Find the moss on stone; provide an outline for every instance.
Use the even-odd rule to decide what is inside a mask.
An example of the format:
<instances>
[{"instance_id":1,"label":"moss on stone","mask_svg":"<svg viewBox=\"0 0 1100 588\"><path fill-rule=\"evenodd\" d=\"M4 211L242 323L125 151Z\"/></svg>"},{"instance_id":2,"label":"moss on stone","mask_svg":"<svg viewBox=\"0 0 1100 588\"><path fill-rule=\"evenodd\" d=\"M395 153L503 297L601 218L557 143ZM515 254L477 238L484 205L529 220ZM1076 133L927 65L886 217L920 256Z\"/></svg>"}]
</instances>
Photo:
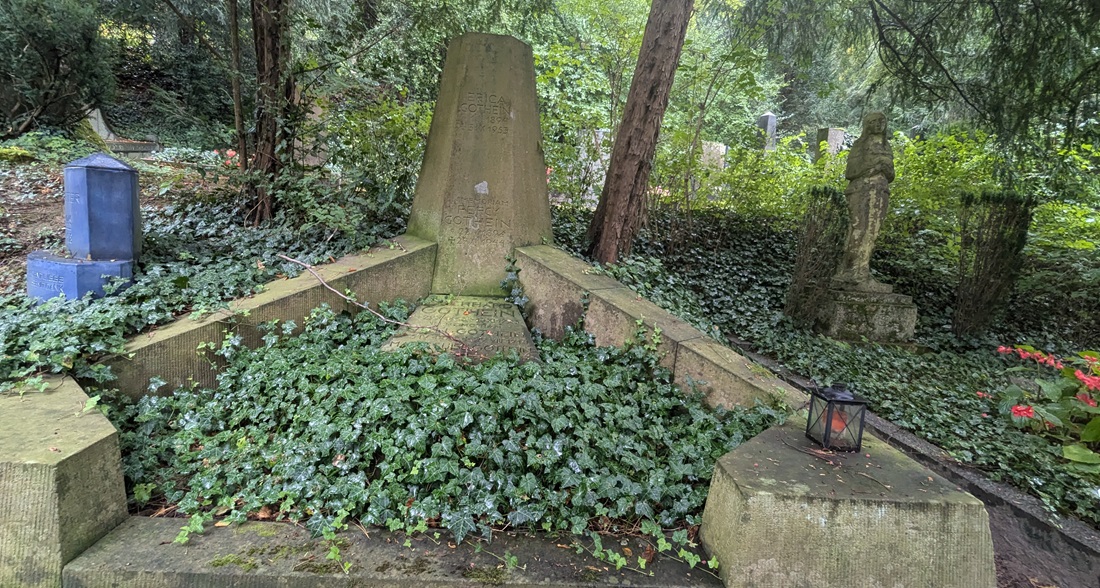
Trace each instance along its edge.
<instances>
[{"instance_id":1,"label":"moss on stone","mask_svg":"<svg viewBox=\"0 0 1100 588\"><path fill-rule=\"evenodd\" d=\"M258 567L258 564L255 559L248 557L244 557L238 554L230 554L221 556L215 558L209 562L210 566L215 568L230 565L235 565L239 567L244 571L249 571Z\"/></svg>"},{"instance_id":2,"label":"moss on stone","mask_svg":"<svg viewBox=\"0 0 1100 588\"><path fill-rule=\"evenodd\" d=\"M502 568L492 567L473 567L463 571L463 577L481 583L491 585L500 585L504 583L508 576L508 572Z\"/></svg>"}]
</instances>

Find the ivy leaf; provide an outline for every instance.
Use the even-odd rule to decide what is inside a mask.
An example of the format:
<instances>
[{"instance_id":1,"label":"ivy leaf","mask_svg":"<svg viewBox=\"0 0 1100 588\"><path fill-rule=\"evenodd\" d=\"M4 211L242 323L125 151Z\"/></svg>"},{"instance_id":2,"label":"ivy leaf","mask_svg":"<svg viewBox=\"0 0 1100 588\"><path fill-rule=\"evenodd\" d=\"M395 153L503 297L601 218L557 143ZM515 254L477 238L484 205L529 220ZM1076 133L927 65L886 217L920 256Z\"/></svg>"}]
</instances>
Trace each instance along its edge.
<instances>
[{"instance_id":1,"label":"ivy leaf","mask_svg":"<svg viewBox=\"0 0 1100 588\"><path fill-rule=\"evenodd\" d=\"M1082 442L1090 443L1100 441L1100 417L1094 417L1083 429L1080 437Z\"/></svg>"},{"instance_id":2,"label":"ivy leaf","mask_svg":"<svg viewBox=\"0 0 1100 588\"><path fill-rule=\"evenodd\" d=\"M519 527L529 523L536 522L543 517L544 511L535 507L529 503L521 505L508 514L507 517L511 525L515 527Z\"/></svg>"},{"instance_id":3,"label":"ivy leaf","mask_svg":"<svg viewBox=\"0 0 1100 588\"><path fill-rule=\"evenodd\" d=\"M441 517L441 521L444 527L451 531L455 538L456 543L461 543L465 536L477 530L477 528L472 515L466 511L452 512L454 511L445 511Z\"/></svg>"},{"instance_id":4,"label":"ivy leaf","mask_svg":"<svg viewBox=\"0 0 1100 588\"><path fill-rule=\"evenodd\" d=\"M1088 464L1100 464L1100 455L1084 446L1077 444L1063 446L1063 457L1071 461Z\"/></svg>"}]
</instances>

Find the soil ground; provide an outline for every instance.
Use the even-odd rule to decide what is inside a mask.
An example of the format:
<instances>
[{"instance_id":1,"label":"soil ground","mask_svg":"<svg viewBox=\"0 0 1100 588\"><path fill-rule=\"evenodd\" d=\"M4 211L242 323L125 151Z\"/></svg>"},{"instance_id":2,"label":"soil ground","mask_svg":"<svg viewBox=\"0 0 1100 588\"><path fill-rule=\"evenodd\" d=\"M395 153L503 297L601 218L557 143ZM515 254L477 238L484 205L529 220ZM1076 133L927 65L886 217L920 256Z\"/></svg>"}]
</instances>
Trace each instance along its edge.
<instances>
[{"instance_id":1,"label":"soil ground","mask_svg":"<svg viewBox=\"0 0 1100 588\"><path fill-rule=\"evenodd\" d=\"M33 250L45 250L60 254L64 253L64 210L63 172L62 167L36 163L26 164L11 164L0 162L0 294L23 292L25 287L25 257ZM1043 551L1027 549L1032 539L1016 527L992 524L995 546L1012 546L1012 549L998 550L996 561L999 588L1089 588L1085 586L1059 586L1048 579L1033 559L1022 561L1017 554ZM161 178L154 174L141 174L141 206L164 207L170 200L158 195ZM180 177L177 172L177 183L201 184L202 180L195 174Z\"/></svg>"}]
</instances>

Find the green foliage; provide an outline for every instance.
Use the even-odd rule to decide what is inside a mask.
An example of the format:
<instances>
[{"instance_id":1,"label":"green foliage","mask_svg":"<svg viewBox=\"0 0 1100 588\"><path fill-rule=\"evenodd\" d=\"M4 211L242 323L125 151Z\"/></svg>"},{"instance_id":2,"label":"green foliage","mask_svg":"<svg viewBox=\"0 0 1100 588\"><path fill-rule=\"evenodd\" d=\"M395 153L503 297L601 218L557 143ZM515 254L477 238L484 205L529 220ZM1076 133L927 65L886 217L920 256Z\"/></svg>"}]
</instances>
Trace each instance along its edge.
<instances>
[{"instance_id":1,"label":"green foliage","mask_svg":"<svg viewBox=\"0 0 1100 588\"><path fill-rule=\"evenodd\" d=\"M1031 380L1028 390L1013 382L998 395L977 394L995 403L1000 414L1016 426L1062 445L1062 457L1073 462L1070 466L1085 473L1100 474L1100 455L1096 451L1100 446L1100 408L1097 401L1100 396L1100 355L1091 351L1078 353L1076 357L1067 357L1065 363L1056 357L1028 346L1001 347L997 351L1008 356L1017 355L1022 361L1034 360L1036 364L1010 368L1010 372L1026 372ZM1058 376L1053 380L1044 378L1052 372Z\"/></svg>"},{"instance_id":2,"label":"green foliage","mask_svg":"<svg viewBox=\"0 0 1100 588\"><path fill-rule=\"evenodd\" d=\"M1021 431L1006 421L981 416L995 412L974 391L1007 388L1003 362L987 347L977 349L949 335L953 291L951 279L957 260L935 257L936 248L923 247L919 240L907 247L878 251L871 266L885 270L883 280L916 297L921 314L913 351L871 344L853 345L817 336L781 318L795 252L795 233L758 218L747 218L715 211L695 214L691 228L672 242L655 239L673 221L659 211L651 212L649 232L639 236L635 246L636 255L658 257L661 264L645 261L651 272L659 268L676 268L675 275L690 289L664 297L695 302L723 334L747 341L757 351L822 384L845 381L869 400L875 413L940 446L957 459L982 470L993 479L1009 482L1039 497L1053 511L1071 514L1100 527L1100 474L1085 471L1063 456L1062 444ZM583 214L570 206L555 209L555 238L572 248L583 235ZM995 330L1013 332L1044 319L1040 316L1023 317L1015 308ZM910 290L911 285L938 282L940 290ZM675 283L667 276L647 275L649 283ZM1058 290L1056 275L1047 274L1048 288Z\"/></svg>"},{"instance_id":3,"label":"green foliage","mask_svg":"<svg viewBox=\"0 0 1100 588\"><path fill-rule=\"evenodd\" d=\"M653 519L665 526L697 522L715 459L781 417L765 407L722 414L704 408L699 397L681 393L644 340L619 348L595 347L586 332L571 332L563 342L539 341L540 362L521 363L515 354L470 366L445 353L434 358L415 345L391 353L379 350L395 328L366 313L354 319L322 308L312 313L301 335L293 338L273 327L258 350L243 349L233 337L218 351L228 362L216 390L180 390L167 397L146 397L134 405L120 409L125 472L133 486L151 484L193 518L187 532L197 531L215 515L237 522L265 507L318 533L334 527L343 511L365 524L414 529L425 520L450 531L457 541L475 533L487 536L497 527L585 532L594 517L630 521ZM393 319L404 319L408 309L396 305L382 310Z\"/></svg>"},{"instance_id":4,"label":"green foliage","mask_svg":"<svg viewBox=\"0 0 1100 588\"><path fill-rule=\"evenodd\" d=\"M803 218L795 262L783 312L801 326L812 326L821 302L821 295L828 287L842 256L848 223L847 207L844 194L832 187L814 187L809 190L806 212Z\"/></svg>"},{"instance_id":5,"label":"green foliage","mask_svg":"<svg viewBox=\"0 0 1100 588\"><path fill-rule=\"evenodd\" d=\"M114 84L108 53L99 33L99 22L92 4L75 0L1 0L0 5L0 78L6 89L0 96L0 140L16 137L41 125L67 127L83 118L89 105L97 104L110 96Z\"/></svg>"},{"instance_id":6,"label":"green foliage","mask_svg":"<svg viewBox=\"0 0 1100 588\"><path fill-rule=\"evenodd\" d=\"M59 297L37 306L21 292L0 297L0 390L10 389L15 382L39 373L63 373L100 382L113 379L108 370L94 361L110 353L122 353L126 336L173 319L187 312L205 312L224 307L227 300L262 291L264 282L300 273L300 268L275 257L278 252L312 263L344 254L376 236L367 234L336 234L316 229L304 229L294 218L284 218L260 228L247 228L237 206L212 202L189 202L144 216L143 258L133 285L117 295L101 299L65 300Z\"/></svg>"},{"instance_id":7,"label":"green foliage","mask_svg":"<svg viewBox=\"0 0 1100 588\"><path fill-rule=\"evenodd\" d=\"M95 145L72 137L67 133L59 130L49 129L41 129L26 133L18 137L4 141L0 144L5 149L17 150L18 153L24 153L29 157L35 160L56 164L63 164L88 155L98 150Z\"/></svg>"},{"instance_id":8,"label":"green foliage","mask_svg":"<svg viewBox=\"0 0 1100 588\"><path fill-rule=\"evenodd\" d=\"M1010 192L985 192L980 197L968 196L963 198L960 220L960 253L959 284L957 288L953 324L954 331L961 336L972 336L985 330L993 322L993 314L1003 302L1016 280L1035 201Z\"/></svg>"}]
</instances>

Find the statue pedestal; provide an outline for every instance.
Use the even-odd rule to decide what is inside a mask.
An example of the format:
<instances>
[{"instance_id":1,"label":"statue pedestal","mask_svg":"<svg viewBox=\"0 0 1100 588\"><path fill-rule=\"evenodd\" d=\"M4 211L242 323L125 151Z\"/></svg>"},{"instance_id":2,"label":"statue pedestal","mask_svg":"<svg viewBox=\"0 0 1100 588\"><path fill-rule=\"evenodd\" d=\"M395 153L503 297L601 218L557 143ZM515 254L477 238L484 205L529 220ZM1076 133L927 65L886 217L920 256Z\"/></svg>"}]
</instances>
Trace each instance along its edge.
<instances>
[{"instance_id":1,"label":"statue pedestal","mask_svg":"<svg viewBox=\"0 0 1100 588\"><path fill-rule=\"evenodd\" d=\"M908 341L913 335L917 318L917 309L909 296L891 293L828 289L820 297L821 304L816 323L816 330L834 339L858 341L862 338L878 342L895 343Z\"/></svg>"}]
</instances>

